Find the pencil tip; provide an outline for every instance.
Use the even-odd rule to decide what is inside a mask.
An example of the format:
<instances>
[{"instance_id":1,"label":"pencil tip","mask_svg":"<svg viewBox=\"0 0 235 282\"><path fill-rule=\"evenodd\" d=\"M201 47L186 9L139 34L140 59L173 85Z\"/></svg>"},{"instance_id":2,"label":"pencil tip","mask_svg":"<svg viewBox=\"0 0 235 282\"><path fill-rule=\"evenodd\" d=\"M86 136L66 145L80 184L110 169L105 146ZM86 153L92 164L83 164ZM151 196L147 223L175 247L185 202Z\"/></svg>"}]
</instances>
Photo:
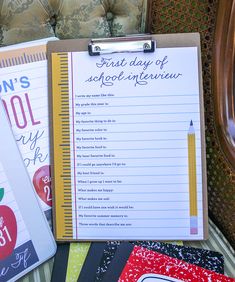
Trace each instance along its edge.
<instances>
[{"instance_id":1,"label":"pencil tip","mask_svg":"<svg viewBox=\"0 0 235 282\"><path fill-rule=\"evenodd\" d=\"M190 126L193 126L193 121L191 119L190 124Z\"/></svg>"}]
</instances>

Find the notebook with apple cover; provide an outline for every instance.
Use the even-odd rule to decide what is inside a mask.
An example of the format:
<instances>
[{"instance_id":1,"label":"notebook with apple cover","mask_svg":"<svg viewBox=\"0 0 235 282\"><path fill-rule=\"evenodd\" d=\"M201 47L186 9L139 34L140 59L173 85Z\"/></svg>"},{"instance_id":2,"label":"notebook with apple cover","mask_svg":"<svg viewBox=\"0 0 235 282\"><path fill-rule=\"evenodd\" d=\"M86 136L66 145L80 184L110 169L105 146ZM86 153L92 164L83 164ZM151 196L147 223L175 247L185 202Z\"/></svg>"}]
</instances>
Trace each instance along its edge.
<instances>
[{"instance_id":1,"label":"notebook with apple cover","mask_svg":"<svg viewBox=\"0 0 235 282\"><path fill-rule=\"evenodd\" d=\"M38 201L34 190L16 142L11 128L10 123L4 108L2 101L0 101L0 132L1 136L0 141L0 281L15 281L40 264L53 256L56 250L56 245L49 226Z\"/></svg>"},{"instance_id":2,"label":"notebook with apple cover","mask_svg":"<svg viewBox=\"0 0 235 282\"><path fill-rule=\"evenodd\" d=\"M56 37L51 37L12 45L0 48L0 93L6 112L11 124L13 133L16 140L35 190L37 193L38 199L50 225L52 225L51 221L51 209L52 205L51 190L50 162L49 147L48 109L47 74L46 43L50 40L56 40Z\"/></svg>"}]
</instances>

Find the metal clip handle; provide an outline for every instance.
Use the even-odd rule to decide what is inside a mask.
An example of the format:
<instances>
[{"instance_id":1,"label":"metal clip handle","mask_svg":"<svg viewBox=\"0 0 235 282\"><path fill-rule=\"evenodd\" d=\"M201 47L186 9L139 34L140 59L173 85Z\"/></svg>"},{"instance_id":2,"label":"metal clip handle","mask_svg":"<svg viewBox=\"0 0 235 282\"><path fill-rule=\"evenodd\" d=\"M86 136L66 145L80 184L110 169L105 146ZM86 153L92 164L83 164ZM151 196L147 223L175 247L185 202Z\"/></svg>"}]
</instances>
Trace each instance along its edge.
<instances>
[{"instance_id":1,"label":"metal clip handle","mask_svg":"<svg viewBox=\"0 0 235 282\"><path fill-rule=\"evenodd\" d=\"M155 50L155 41L149 36L132 36L130 37L120 37L116 38L100 39L92 39L90 43L88 45L88 51L90 56L94 56L98 55L114 53L133 52L154 52Z\"/></svg>"}]
</instances>

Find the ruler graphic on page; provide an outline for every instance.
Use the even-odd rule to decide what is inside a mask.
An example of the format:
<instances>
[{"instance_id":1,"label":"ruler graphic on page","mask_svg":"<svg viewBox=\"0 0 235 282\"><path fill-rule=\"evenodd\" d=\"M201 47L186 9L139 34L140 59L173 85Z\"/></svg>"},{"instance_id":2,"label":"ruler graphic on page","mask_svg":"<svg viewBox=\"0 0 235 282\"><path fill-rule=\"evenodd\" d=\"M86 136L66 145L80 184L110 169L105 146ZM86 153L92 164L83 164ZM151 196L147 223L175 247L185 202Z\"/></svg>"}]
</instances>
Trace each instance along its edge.
<instances>
[{"instance_id":1,"label":"ruler graphic on page","mask_svg":"<svg viewBox=\"0 0 235 282\"><path fill-rule=\"evenodd\" d=\"M49 142L48 109L47 68L46 45L49 40L56 40L56 38L48 38L9 46L0 48L0 94L6 111L12 127L13 132L32 182L36 191L42 208L50 224L51 222L51 208L52 204L51 189L50 163Z\"/></svg>"},{"instance_id":2,"label":"ruler graphic on page","mask_svg":"<svg viewBox=\"0 0 235 282\"><path fill-rule=\"evenodd\" d=\"M53 101L52 99L53 109L53 116L58 118L53 118L53 126L54 130L53 139L53 156L56 167L53 178L55 182L54 187L61 187L58 194L55 190L53 194L57 197L53 207L57 218L63 218L60 223L56 225L56 234L65 240L69 240L73 239L72 207L71 174L71 169L70 128L69 90L68 79L68 53L56 53L52 55L52 62L53 68L52 77Z\"/></svg>"},{"instance_id":3,"label":"ruler graphic on page","mask_svg":"<svg viewBox=\"0 0 235 282\"><path fill-rule=\"evenodd\" d=\"M36 46L27 47L22 47L18 49L14 49L12 46L12 49L4 52L1 56L0 63L0 68L3 68L18 65L30 63L39 61L46 60L46 46L47 45L39 43L42 45ZM6 47L1 48L6 50Z\"/></svg>"}]
</instances>

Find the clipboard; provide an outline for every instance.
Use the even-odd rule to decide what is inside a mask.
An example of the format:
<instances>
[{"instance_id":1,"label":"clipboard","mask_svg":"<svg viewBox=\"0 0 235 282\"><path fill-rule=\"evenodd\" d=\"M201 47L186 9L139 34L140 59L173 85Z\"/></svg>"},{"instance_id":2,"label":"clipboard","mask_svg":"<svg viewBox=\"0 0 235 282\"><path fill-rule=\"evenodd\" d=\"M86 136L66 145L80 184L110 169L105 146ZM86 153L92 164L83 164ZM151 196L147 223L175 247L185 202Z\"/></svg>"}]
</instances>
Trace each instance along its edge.
<instances>
[{"instance_id":1,"label":"clipboard","mask_svg":"<svg viewBox=\"0 0 235 282\"><path fill-rule=\"evenodd\" d=\"M47 48L48 60L49 90L51 101L51 131L52 141L51 148L53 148L52 154L53 164L52 174L53 178L53 195L54 203L53 207L54 227L54 232L56 240L60 241L113 240L202 240L207 238L208 234L207 194L206 189L206 169L203 103L201 68L200 37L198 33L181 34L152 35L99 40L81 39L64 40L55 42L48 42ZM143 230L143 234L130 236L112 233L112 235L107 234L103 237L92 228L92 224L96 225L97 219L93 220L90 226L90 232L85 236L79 236L80 231L78 227L75 227L74 208L74 199L81 195L75 195L71 192L72 178L71 161L70 135L71 131L70 124L71 123L69 111L69 82L72 79L68 77L68 53L83 52L89 50L89 53L83 63L105 56L114 56L117 54L126 54L127 57L142 53L147 50L146 55L155 53L162 49L170 51L190 47L195 48L197 54L195 74L197 79L198 91L198 106L200 110L197 123L199 126L195 135L193 119L188 121L187 136L187 152L185 156L187 157L188 190L183 192L187 194L188 199L181 200L188 202L187 211L189 217L187 221L189 236L174 235L174 232L167 236L163 235L149 236ZM198 165L198 157L195 152L195 142L200 138L200 149L199 164L200 177L196 172L195 165ZM127 79L132 80L134 75L126 77L116 75L113 80L123 80ZM99 79L95 75L89 77L88 82L95 84ZM106 85L100 84L92 89L98 89L101 94ZM130 44L136 40L136 44L132 49L128 49L128 39ZM118 66L124 66L127 60L123 59ZM153 76L146 76L143 73L142 77L154 80ZM200 183L201 193L197 191L198 179ZM83 221L82 216L77 220L77 226ZM118 229L121 221L112 227ZM136 61L133 59L130 65L135 65ZM142 201L138 196L134 202ZM146 218L148 222L148 215L152 218L150 210ZM151 225L146 225L146 229L151 228ZM125 232L129 229L127 222ZM155 177L155 173L148 178ZM161 182L156 181L156 186ZM165 78L169 78L165 72ZM169 201L167 197L163 201ZM140 84L136 81L135 86ZM158 220L161 221L161 214ZM99 190L94 190L95 194ZM178 195L177 190L174 195ZM106 226L110 225L107 221ZM82 72L85 69L83 65ZM161 67L164 68L163 62Z\"/></svg>"}]
</instances>

